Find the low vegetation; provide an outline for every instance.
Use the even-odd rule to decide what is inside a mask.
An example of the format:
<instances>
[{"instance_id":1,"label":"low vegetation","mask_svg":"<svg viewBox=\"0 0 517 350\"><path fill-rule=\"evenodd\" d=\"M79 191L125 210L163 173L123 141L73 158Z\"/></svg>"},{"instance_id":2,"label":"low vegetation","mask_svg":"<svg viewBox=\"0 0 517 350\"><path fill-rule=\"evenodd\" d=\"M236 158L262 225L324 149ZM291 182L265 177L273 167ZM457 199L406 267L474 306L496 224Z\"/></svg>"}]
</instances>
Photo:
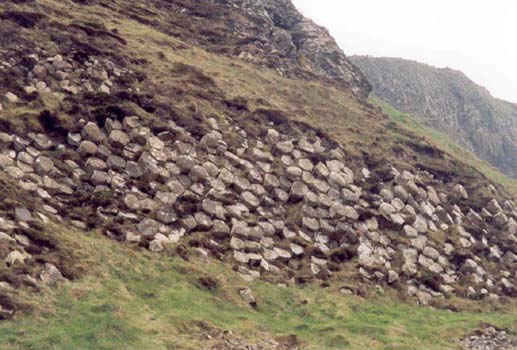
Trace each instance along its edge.
<instances>
[{"instance_id":1,"label":"low vegetation","mask_svg":"<svg viewBox=\"0 0 517 350\"><path fill-rule=\"evenodd\" d=\"M73 250L77 271L74 282L64 282L35 294L20 289L10 295L22 307L13 320L0 322L0 350L46 349L115 350L149 349L158 350L210 348L213 333L226 330L251 342L265 338L294 340L304 349L455 349L460 338L486 322L517 333L516 309L511 305L504 310L473 302L458 309L471 311L452 311L421 307L403 302L395 295L371 292L368 298L341 294L339 281L351 282L337 276L331 287L323 288L318 283L286 287L260 281L246 283L227 263L209 260L197 255L195 248L178 257L175 247L169 247L167 254L157 254L110 240L97 231L86 234L71 231L63 225L46 227L65 254ZM71 109L59 116L72 124L72 113L103 112L99 105L132 111L142 116L156 119L175 118L193 132L204 125L207 118L230 114L248 130L256 129L260 118L283 119L279 127L287 128L294 122L302 130L307 124L341 142L347 150L348 163L367 161L372 167L385 165L387 159L403 169L415 167L419 161L456 176L468 175L473 187L483 179L475 168L514 191L517 186L440 135L428 130L376 99L373 103L382 106L392 121L380 113L375 106L362 103L346 92L324 82L289 79L269 70L233 58L215 54L185 43L159 30L164 24L158 23L155 29L137 16L114 15L111 7L97 5L98 1L74 1L41 0L37 3L54 16L48 28L66 27L52 38L57 42L65 42L67 30L82 32L72 22L90 23L87 32L98 22L124 39L123 55L118 57L142 77L138 86L152 97L147 110L133 101L80 101L81 109ZM58 110L54 100L45 101L1 115L0 122L18 128L35 129L41 109ZM238 289L250 286L257 298L257 307L250 307L239 296ZM44 30L31 32L23 30L28 41L44 43L48 39ZM95 47L101 39L76 33L76 37ZM115 45L102 47L114 55L121 54ZM25 2L19 1L14 7L27 10ZM117 7L120 1L114 1L111 6Z\"/></svg>"},{"instance_id":2,"label":"low vegetation","mask_svg":"<svg viewBox=\"0 0 517 350\"><path fill-rule=\"evenodd\" d=\"M481 171L489 179L504 186L511 194L517 195L517 181L506 176L499 171L487 162L480 159L474 154L457 144L446 135L434 129L427 127L416 120L409 115L398 110L389 104L375 96L371 96L369 101L373 104L378 106L395 122L401 125L409 130L425 137L426 141L434 145L456 159L460 159L466 164Z\"/></svg>"},{"instance_id":3,"label":"low vegetation","mask_svg":"<svg viewBox=\"0 0 517 350\"><path fill-rule=\"evenodd\" d=\"M226 265L216 262L208 262L192 253L188 262L176 256L172 248L167 256L134 249L108 240L95 232L80 238L71 233L59 233L61 239L80 246L82 264L88 267L88 274L73 283L65 282L36 296L27 294L23 296L24 302L33 308L29 314L19 314L15 320L0 323L0 349L5 350L38 349L125 350L154 349L198 349L200 345L209 343L206 337L216 330L229 330L250 340L267 337L279 339L291 336L305 349L454 349L459 338L484 323L488 323L517 332L517 320L511 314L494 312L480 313L439 310L401 303L382 295L367 300L359 297L342 295L336 289L323 289L316 285L284 287L258 281L248 284ZM238 290L250 285L257 298L257 308L251 308L239 298ZM209 275L212 284L200 283Z\"/></svg>"}]
</instances>

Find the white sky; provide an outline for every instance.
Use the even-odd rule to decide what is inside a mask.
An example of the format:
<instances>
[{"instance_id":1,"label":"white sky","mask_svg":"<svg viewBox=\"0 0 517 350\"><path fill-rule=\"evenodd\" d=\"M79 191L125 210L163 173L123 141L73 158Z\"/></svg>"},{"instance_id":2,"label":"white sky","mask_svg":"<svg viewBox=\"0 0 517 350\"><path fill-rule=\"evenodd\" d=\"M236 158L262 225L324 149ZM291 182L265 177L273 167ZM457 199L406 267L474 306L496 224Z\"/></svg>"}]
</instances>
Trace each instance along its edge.
<instances>
[{"instance_id":1,"label":"white sky","mask_svg":"<svg viewBox=\"0 0 517 350\"><path fill-rule=\"evenodd\" d=\"M487 88L494 96L513 102L517 102L517 0L317 0L292 0L303 14L329 29L346 55L356 54L407 58L440 67L448 67L461 70L475 82Z\"/></svg>"}]
</instances>

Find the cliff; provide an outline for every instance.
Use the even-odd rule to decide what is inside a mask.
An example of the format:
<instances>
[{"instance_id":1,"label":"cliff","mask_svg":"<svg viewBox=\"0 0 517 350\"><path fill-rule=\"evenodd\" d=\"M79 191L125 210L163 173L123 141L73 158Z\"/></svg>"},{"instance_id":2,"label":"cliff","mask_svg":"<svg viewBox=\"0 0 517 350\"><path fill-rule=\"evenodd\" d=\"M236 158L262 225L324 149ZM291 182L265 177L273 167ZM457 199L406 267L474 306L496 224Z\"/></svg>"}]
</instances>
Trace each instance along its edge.
<instances>
[{"instance_id":1,"label":"cliff","mask_svg":"<svg viewBox=\"0 0 517 350\"><path fill-rule=\"evenodd\" d=\"M450 69L441 69L411 61L393 58L378 58L362 56L356 56L351 59L366 75L374 87L373 93L400 110L411 114L425 124L445 133L461 145L472 151L482 159L487 161L504 173L513 178L517 177L517 105L494 98L486 89L474 83L461 72Z\"/></svg>"}]
</instances>

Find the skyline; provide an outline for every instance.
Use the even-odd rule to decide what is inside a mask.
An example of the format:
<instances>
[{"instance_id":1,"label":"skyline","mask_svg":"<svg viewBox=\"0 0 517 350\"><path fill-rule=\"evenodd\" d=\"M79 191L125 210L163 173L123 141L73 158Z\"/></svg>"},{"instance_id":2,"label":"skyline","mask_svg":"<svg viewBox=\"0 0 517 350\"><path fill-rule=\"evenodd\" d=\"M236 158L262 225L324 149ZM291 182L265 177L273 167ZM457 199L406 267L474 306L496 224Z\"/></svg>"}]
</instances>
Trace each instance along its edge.
<instances>
[{"instance_id":1,"label":"skyline","mask_svg":"<svg viewBox=\"0 0 517 350\"><path fill-rule=\"evenodd\" d=\"M316 3L312 0L292 0L298 9L306 16L328 29L346 55L368 55L378 57L396 57L416 61L440 68L446 67L461 71L477 84L487 88L494 97L517 103L517 49L512 43L513 33L517 33L517 21L512 21L517 13L517 2L506 0L495 0L489 3L457 0L453 3L446 0L438 0L426 3L407 0L395 0L388 2L380 0L365 0L345 3L337 0L323 0Z\"/></svg>"}]
</instances>

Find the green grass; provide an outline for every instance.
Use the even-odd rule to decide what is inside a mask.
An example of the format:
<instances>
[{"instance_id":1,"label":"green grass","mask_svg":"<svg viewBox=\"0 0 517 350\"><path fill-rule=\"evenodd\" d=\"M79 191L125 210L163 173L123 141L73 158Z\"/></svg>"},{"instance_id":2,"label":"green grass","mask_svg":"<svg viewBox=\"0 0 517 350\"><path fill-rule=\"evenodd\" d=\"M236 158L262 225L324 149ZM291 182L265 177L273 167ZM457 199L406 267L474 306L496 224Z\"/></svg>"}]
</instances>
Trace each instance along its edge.
<instances>
[{"instance_id":1,"label":"green grass","mask_svg":"<svg viewBox=\"0 0 517 350\"><path fill-rule=\"evenodd\" d=\"M373 95L369 98L371 103L380 107L389 116L391 120L416 133L425 137L427 141L433 144L453 157L460 160L469 165L479 170L489 179L504 186L507 190L513 194L517 194L517 180L509 178L485 161L479 159L476 155L462 147L456 143L443 133L422 124L413 118L408 114L400 111L386 102Z\"/></svg>"},{"instance_id":2,"label":"green grass","mask_svg":"<svg viewBox=\"0 0 517 350\"><path fill-rule=\"evenodd\" d=\"M457 340L484 321L516 332L517 327L515 311L475 313L443 311L406 304L388 296L365 299L341 295L337 290L339 282L334 280L331 288L323 289L315 285L284 287L258 281L250 284L241 279L230 267L222 263L194 258L188 263L171 254L154 254L107 240L96 233L89 234L62 232L61 226L54 229L56 236L72 244L87 272L80 280L63 284L35 295L18 292L18 298L34 308L29 314L18 314L15 320L0 323L0 350L38 349L71 350L157 350L205 348L207 340L202 334L214 328L232 330L235 334L251 339L296 335L305 349L430 349L455 349ZM366 147L378 137L383 137L376 146L388 158L393 141L379 113L374 113L347 93L326 84L285 78L272 71L226 57L212 54L195 47L174 50L177 40L149 27L124 17L114 16L112 11L100 6L81 6L55 0L41 0L47 5L69 15L70 19L56 15L52 18L63 22L95 19L107 24L107 28L117 28L128 42L126 52L150 62L145 68L151 82L164 92L153 97L167 103L171 100L165 92L174 90L175 81L168 78L174 63L181 62L195 66L214 79L227 98L242 97L247 99L252 110L264 105L257 100L265 98L270 108L284 111L294 120L301 121L326 132L347 147L347 151L361 158L361 147ZM400 123L461 156L461 151L440 135L413 122L409 117L390 111L391 117ZM239 298L238 289L250 285L257 297L259 307L252 309ZM198 277L210 275L218 281L218 289L208 290L198 287ZM222 113L209 103L193 99L203 115ZM175 106L183 108L191 103L190 99L175 99ZM17 116L30 113L21 109L15 111Z\"/></svg>"},{"instance_id":3,"label":"green grass","mask_svg":"<svg viewBox=\"0 0 517 350\"><path fill-rule=\"evenodd\" d=\"M263 282L252 282L251 287L257 296L258 306L255 310L244 304L238 295L238 289L249 285L223 263L203 261L196 257L189 263L171 255L156 255L143 251L139 252L101 237L84 237L84 262L90 267L87 275L79 281L63 284L38 296L25 296L26 300L34 305L34 311L26 315L19 315L16 320L0 323L0 350L29 349L119 350L146 349L198 349L203 331L214 328L228 330L252 340L257 338L296 335L306 349L455 349L455 343L460 336L475 329L481 322L487 322L516 331L517 327L515 315L497 313L455 313L414 306L383 297L366 300L357 297L343 296L334 289L322 289L315 285L300 287L282 287ZM212 291L199 287L198 278L209 274L218 281L218 287Z\"/></svg>"}]
</instances>

